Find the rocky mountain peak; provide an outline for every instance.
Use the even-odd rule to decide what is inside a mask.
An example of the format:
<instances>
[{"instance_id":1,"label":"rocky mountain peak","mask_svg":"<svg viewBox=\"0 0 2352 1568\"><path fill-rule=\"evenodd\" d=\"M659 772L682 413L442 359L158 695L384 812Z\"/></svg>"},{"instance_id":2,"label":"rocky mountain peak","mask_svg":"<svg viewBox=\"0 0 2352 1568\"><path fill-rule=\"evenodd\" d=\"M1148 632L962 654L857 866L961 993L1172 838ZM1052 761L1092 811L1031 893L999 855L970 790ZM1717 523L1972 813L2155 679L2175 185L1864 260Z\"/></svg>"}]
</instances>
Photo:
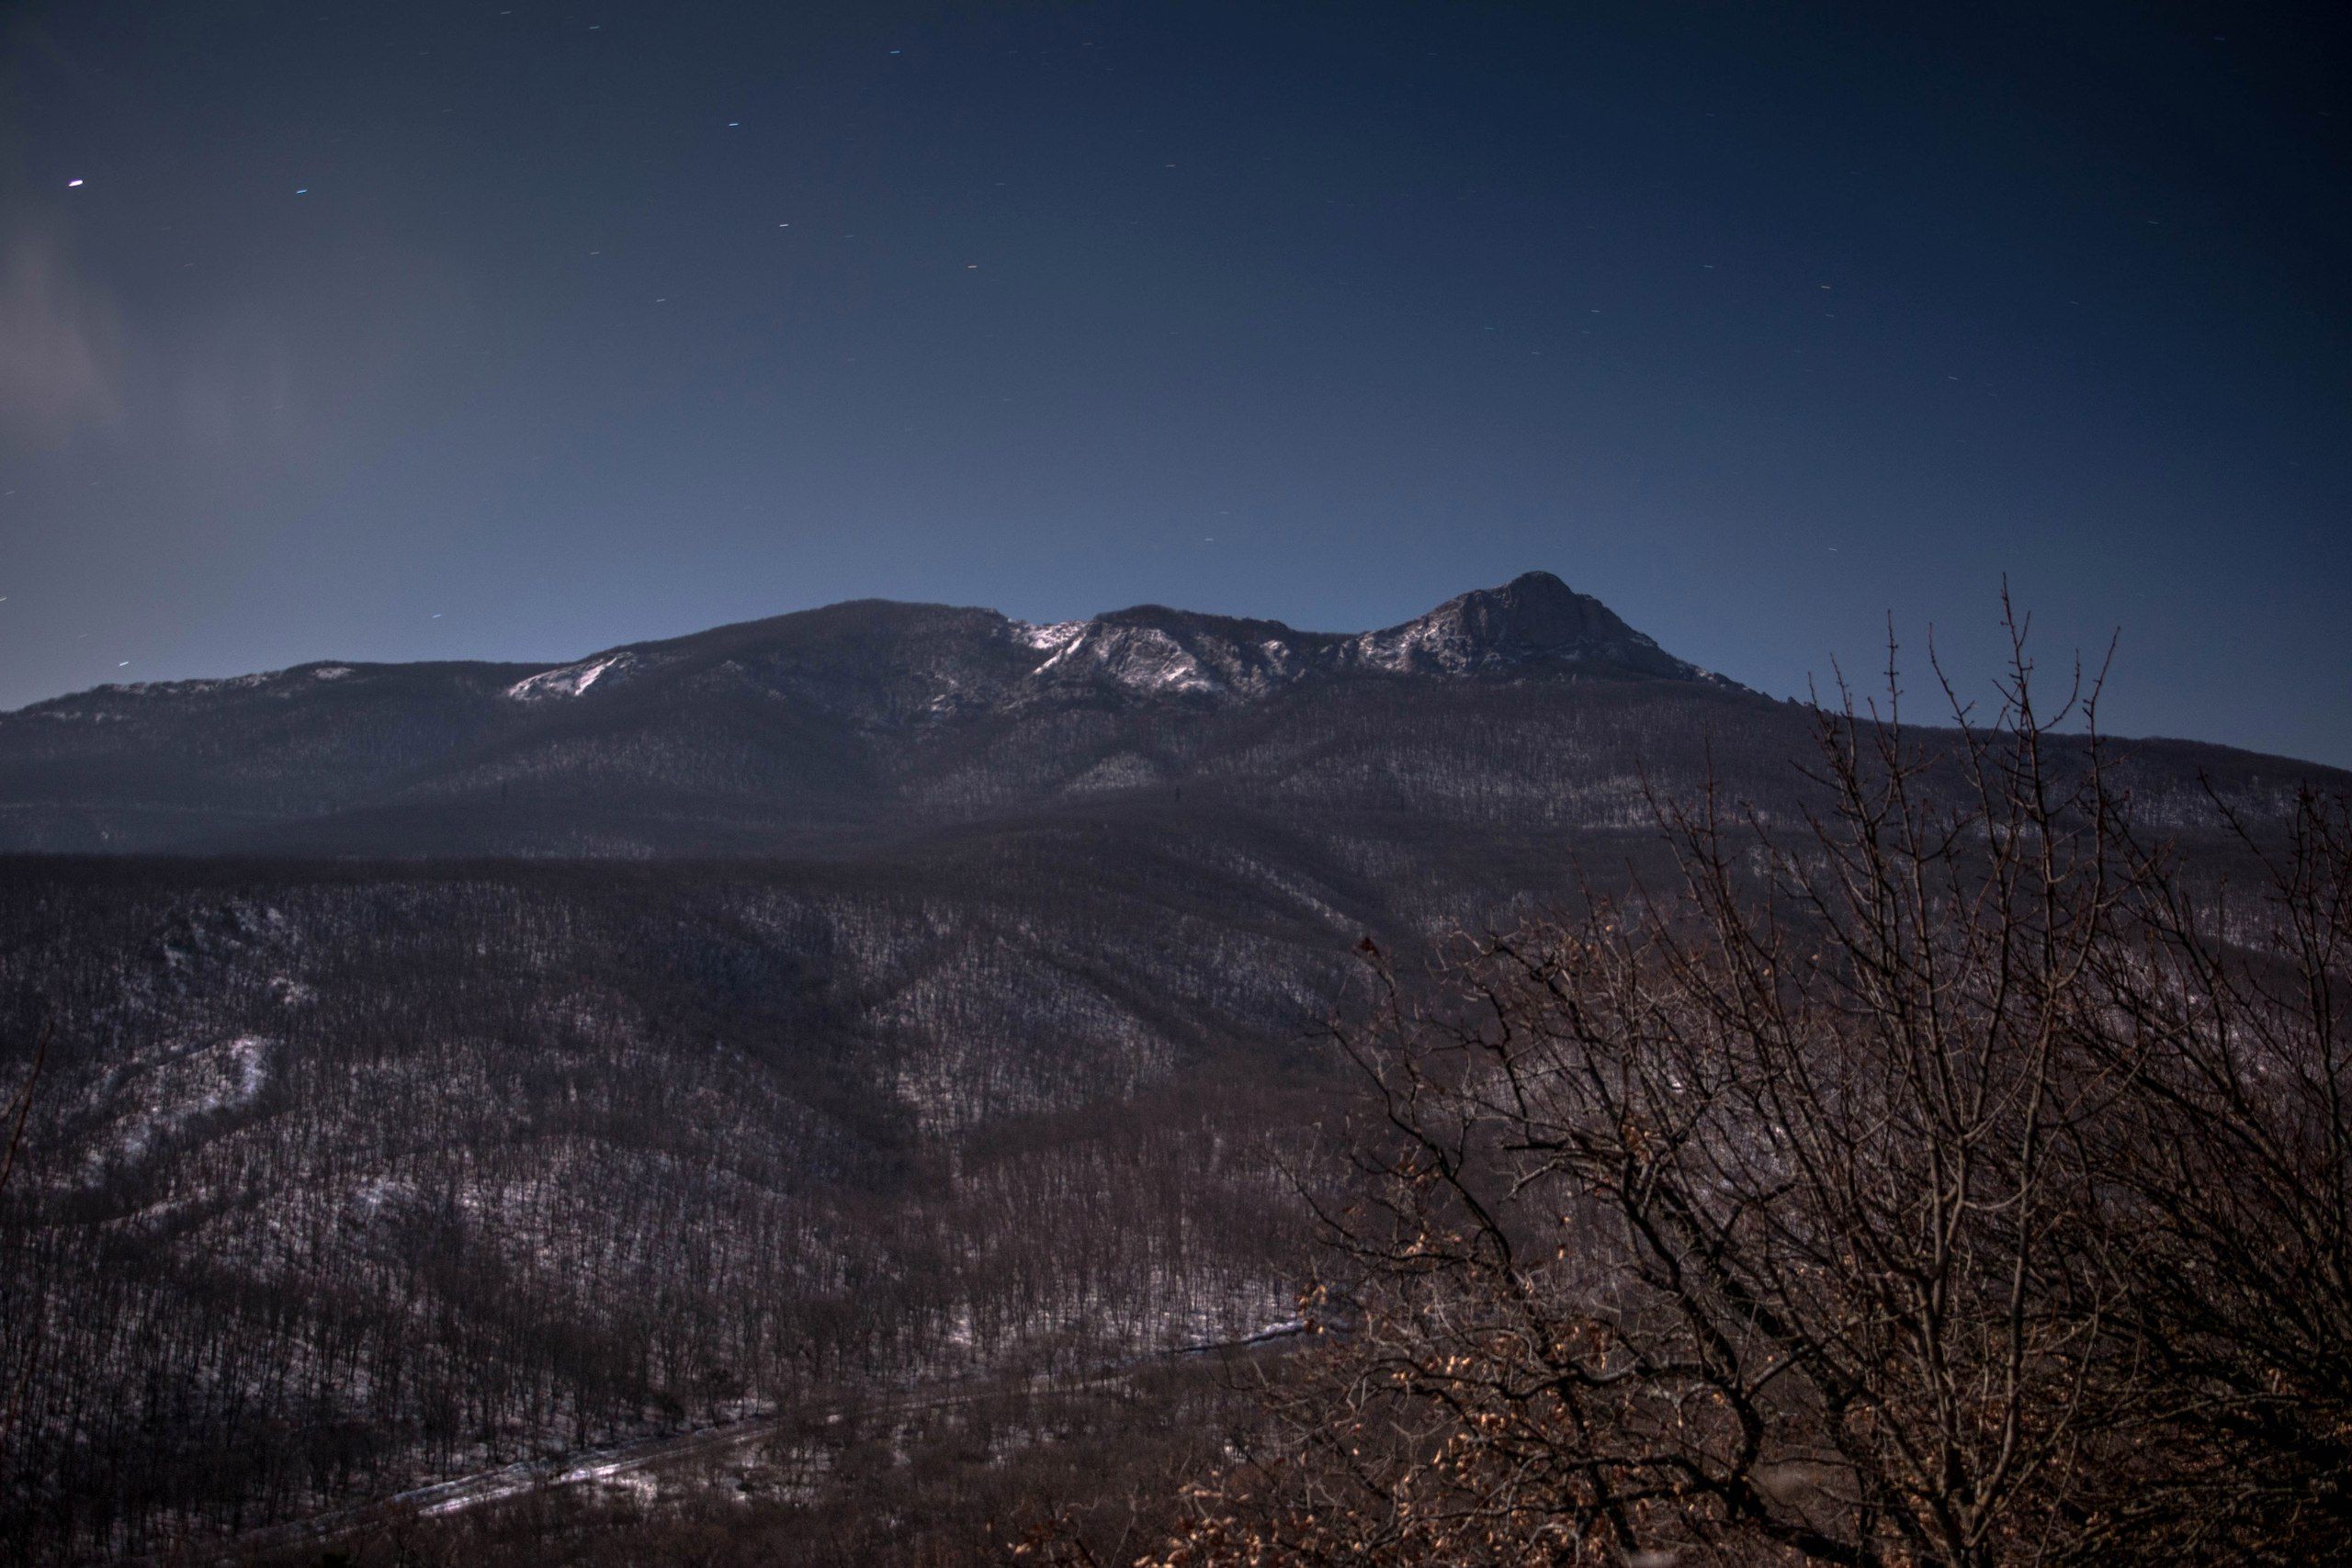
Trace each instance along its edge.
<instances>
[{"instance_id":1,"label":"rocky mountain peak","mask_svg":"<svg viewBox=\"0 0 2352 1568\"><path fill-rule=\"evenodd\" d=\"M1598 599L1577 592L1551 572L1527 572L1498 587L1461 593L1417 619L1353 639L1354 662L1400 673L1453 674L1509 671L1548 664L1577 666L1724 686L1736 684L1665 652L1653 639L1631 627Z\"/></svg>"},{"instance_id":2,"label":"rocky mountain peak","mask_svg":"<svg viewBox=\"0 0 2352 1568\"><path fill-rule=\"evenodd\" d=\"M1533 653L1634 640L1648 642L1598 600L1577 592L1551 572L1528 572L1499 587L1464 592L1432 613L1432 617L1450 617L1466 637L1491 647Z\"/></svg>"}]
</instances>

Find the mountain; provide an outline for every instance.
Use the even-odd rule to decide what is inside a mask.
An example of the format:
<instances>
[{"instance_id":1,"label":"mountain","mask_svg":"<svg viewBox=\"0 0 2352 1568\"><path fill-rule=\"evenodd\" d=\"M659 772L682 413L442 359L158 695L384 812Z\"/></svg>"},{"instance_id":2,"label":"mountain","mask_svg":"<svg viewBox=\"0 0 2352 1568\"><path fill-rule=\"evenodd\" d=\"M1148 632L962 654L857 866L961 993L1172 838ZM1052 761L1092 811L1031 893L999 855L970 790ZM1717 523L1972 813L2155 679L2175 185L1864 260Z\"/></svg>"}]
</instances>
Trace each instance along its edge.
<instances>
[{"instance_id":1,"label":"mountain","mask_svg":"<svg viewBox=\"0 0 2352 1568\"><path fill-rule=\"evenodd\" d=\"M1359 634L1305 633L1283 625L1142 606L1059 625L1030 625L985 610L865 601L615 649L549 667L465 662L378 665L329 662L230 679L103 686L0 716L0 851L330 850L341 852L772 852L1055 801L1263 774L1268 734L1268 716L1486 705L1504 688L1535 719L1573 692L1592 711L1630 703L1693 712L1777 711L1741 686L1668 654L1600 603L1542 572L1460 595L1407 624Z\"/></svg>"},{"instance_id":2,"label":"mountain","mask_svg":"<svg viewBox=\"0 0 2352 1568\"><path fill-rule=\"evenodd\" d=\"M1085 810L1255 817L1351 841L1423 841L1476 859L1499 832L1556 840L1646 824L1652 797L1717 784L1768 813L1791 811L1815 716L1671 655L1597 601L1539 571L1460 595L1398 626L1346 635L1146 605L1068 623L1035 626L986 610L866 600L605 650L559 664L326 662L230 679L102 686L0 716L0 852L588 856L841 854L979 824ZM2154 740L2133 752L2156 807L2211 780L2258 801L2312 773L2304 763Z\"/></svg>"}]
</instances>

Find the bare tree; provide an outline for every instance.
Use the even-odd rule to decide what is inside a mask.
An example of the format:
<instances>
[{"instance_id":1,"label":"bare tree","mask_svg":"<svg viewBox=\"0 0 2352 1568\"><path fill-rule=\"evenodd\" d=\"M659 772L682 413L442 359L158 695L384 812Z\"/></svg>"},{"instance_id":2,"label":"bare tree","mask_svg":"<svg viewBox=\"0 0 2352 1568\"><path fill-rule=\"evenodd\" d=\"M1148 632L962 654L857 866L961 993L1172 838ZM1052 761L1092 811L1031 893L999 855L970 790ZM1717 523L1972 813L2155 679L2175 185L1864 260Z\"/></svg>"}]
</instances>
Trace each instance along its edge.
<instances>
[{"instance_id":1,"label":"bare tree","mask_svg":"<svg viewBox=\"0 0 2352 1568\"><path fill-rule=\"evenodd\" d=\"M2250 897L2169 872L2145 879L2131 937L2099 951L2099 996L2109 1010L2090 1042L2103 1068L2131 1072L2131 1089L2096 1126L2090 1156L2104 1242L2132 1263L2122 1314L2161 1393L2140 1438L2165 1464L2165 1485L2143 1488L2102 1522L2107 1536L2196 1554L2265 1554L2352 1537L2352 808L2307 789L2298 792L2283 827L2259 824L2218 796L2215 808L2256 874Z\"/></svg>"},{"instance_id":2,"label":"bare tree","mask_svg":"<svg viewBox=\"0 0 2352 1568\"><path fill-rule=\"evenodd\" d=\"M17 1168L50 1043L51 1030L45 1026L37 1039L22 1081L11 1096L6 1111L0 1115L6 1128L5 1147L0 1147L0 1201L5 1201ZM23 1408L27 1390L38 1361L38 1340L24 1356L23 1364L0 1396L0 1462L5 1462Z\"/></svg>"},{"instance_id":3,"label":"bare tree","mask_svg":"<svg viewBox=\"0 0 2352 1568\"><path fill-rule=\"evenodd\" d=\"M1272 1445L1203 1492L1168 1561L2022 1562L2212 1551L2291 1551L2341 1540L2350 1372L2342 1009L2352 927L2344 812L2306 799L2271 866L2269 923L2240 921L2134 837L2081 670L2054 708L2039 705L2022 624L2012 616L2013 660L1997 710L1983 720L1955 700L1956 731L1915 738L1896 711L1842 705L1821 726L1822 812L1796 825L1703 802L1661 812L1680 874L1670 889L1588 899L1583 913L1471 945L1435 1001L1410 998L1375 960L1382 1005L1336 1039L1371 1092L1363 1201L1326 1216L1353 1326Z\"/></svg>"}]
</instances>

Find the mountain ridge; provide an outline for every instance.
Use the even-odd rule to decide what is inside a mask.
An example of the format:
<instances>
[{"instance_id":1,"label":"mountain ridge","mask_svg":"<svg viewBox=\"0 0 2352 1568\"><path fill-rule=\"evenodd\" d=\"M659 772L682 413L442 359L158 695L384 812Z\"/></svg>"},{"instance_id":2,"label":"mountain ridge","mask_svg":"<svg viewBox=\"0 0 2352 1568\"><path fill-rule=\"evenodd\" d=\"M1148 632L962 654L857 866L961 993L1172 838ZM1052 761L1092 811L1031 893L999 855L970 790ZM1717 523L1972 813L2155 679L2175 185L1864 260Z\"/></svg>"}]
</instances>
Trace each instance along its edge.
<instances>
[{"instance_id":1,"label":"mountain ridge","mask_svg":"<svg viewBox=\"0 0 2352 1568\"><path fill-rule=\"evenodd\" d=\"M1495 588L1470 590L1405 623L1360 632L1312 632L1279 621L1141 604L1061 623L1033 623L978 607L867 597L715 626L678 636L612 645L574 660L556 661L440 660L421 661L312 660L278 670L210 678L102 684L24 705L1 718L34 714L63 716L99 695L194 696L261 688L305 676L323 683L391 671L520 672L503 694L526 702L616 688L668 664L861 617L896 621L961 620L983 642L1006 640L1046 655L1028 673L1092 671L1137 692L1204 694L1228 687L1203 665L1200 644L1210 644L1211 662L1229 675L1250 671L1235 689L1245 695L1280 680L1355 671L1441 675L1539 671L1545 659L1599 672L1687 680L1744 691L1736 682L1667 653L1594 598L1577 592L1550 572L1532 571Z\"/></svg>"},{"instance_id":2,"label":"mountain ridge","mask_svg":"<svg viewBox=\"0 0 2352 1568\"><path fill-rule=\"evenodd\" d=\"M1724 784L1749 806L1793 811L1796 761L1811 751L1814 709L1774 700L1680 659L1555 576L1532 573L1452 597L1419 617L1370 632L1321 632L1145 604L1062 623L1027 623L988 609L864 600L611 647L567 662L314 662L231 679L104 686L0 715L0 852L622 856L830 854L970 824L1102 810L1118 802L1345 829L1342 855L1370 868L1408 840L1485 857L1499 843L1617 832L1648 820L1651 801ZM2249 790L2321 772L2305 763L2160 744L2143 751L2169 791L2207 772Z\"/></svg>"}]
</instances>

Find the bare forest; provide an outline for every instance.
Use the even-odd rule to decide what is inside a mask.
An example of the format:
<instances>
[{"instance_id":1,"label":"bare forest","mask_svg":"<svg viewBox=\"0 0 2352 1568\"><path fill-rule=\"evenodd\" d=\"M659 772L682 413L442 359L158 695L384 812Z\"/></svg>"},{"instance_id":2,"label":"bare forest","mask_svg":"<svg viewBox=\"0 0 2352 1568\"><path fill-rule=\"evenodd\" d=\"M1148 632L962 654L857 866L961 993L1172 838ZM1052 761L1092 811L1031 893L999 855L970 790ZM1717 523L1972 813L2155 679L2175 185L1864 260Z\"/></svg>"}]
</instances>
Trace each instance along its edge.
<instances>
[{"instance_id":1,"label":"bare forest","mask_svg":"<svg viewBox=\"0 0 2352 1568\"><path fill-rule=\"evenodd\" d=\"M717 1562L2016 1562L2312 1555L2342 1534L2352 1296L2344 1038L2352 845L2340 782L2272 760L2099 735L2095 681L2037 682L2021 637L2007 684L1981 710L1947 690L1935 727L1906 722L1896 688L1807 710L1679 680L1354 681L1261 706L1077 701L937 730L858 732L895 769L887 820L808 840L797 856L649 852L711 830L633 796L627 858L383 858L430 850L429 813L335 818L379 836L375 859L18 857L0 882L0 1016L10 1073L0 1235L0 1547L15 1561ZM672 728L655 751L559 755L663 779L695 731Z\"/></svg>"}]
</instances>

